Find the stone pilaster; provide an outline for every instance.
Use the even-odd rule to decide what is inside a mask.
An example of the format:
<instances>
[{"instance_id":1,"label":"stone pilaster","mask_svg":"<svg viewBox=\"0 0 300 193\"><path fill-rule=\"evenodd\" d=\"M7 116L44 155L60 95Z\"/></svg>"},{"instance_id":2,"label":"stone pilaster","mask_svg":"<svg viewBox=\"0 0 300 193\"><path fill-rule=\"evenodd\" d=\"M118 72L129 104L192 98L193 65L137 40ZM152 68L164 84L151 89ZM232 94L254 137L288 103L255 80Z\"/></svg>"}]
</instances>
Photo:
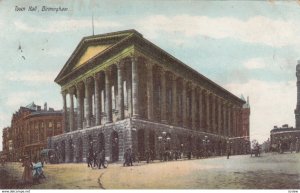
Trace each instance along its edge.
<instances>
[{"instance_id":1,"label":"stone pilaster","mask_svg":"<svg viewBox=\"0 0 300 193\"><path fill-rule=\"evenodd\" d=\"M76 88L72 87L69 89L70 103L70 114L69 119L70 127L70 131L74 131L75 130L74 125L74 102L73 98L74 100L75 89Z\"/></svg>"},{"instance_id":2,"label":"stone pilaster","mask_svg":"<svg viewBox=\"0 0 300 193\"><path fill-rule=\"evenodd\" d=\"M176 75L173 75L172 78L172 116L173 124L176 125L178 124L177 115L177 79Z\"/></svg>"},{"instance_id":3,"label":"stone pilaster","mask_svg":"<svg viewBox=\"0 0 300 193\"><path fill-rule=\"evenodd\" d=\"M161 74L161 102L161 122L163 123L167 123L166 114L166 76L164 68L163 70L162 68L160 72Z\"/></svg>"},{"instance_id":4,"label":"stone pilaster","mask_svg":"<svg viewBox=\"0 0 300 193\"><path fill-rule=\"evenodd\" d=\"M138 62L136 57L132 57L131 59L132 71L132 111L133 115L132 115L134 118L138 118L139 116L139 95L138 97L139 91L138 92L139 85L138 68Z\"/></svg>"},{"instance_id":5,"label":"stone pilaster","mask_svg":"<svg viewBox=\"0 0 300 193\"><path fill-rule=\"evenodd\" d=\"M105 109L106 119L106 123L111 123L112 121L112 102L111 85L111 70L109 67L105 72Z\"/></svg>"},{"instance_id":6,"label":"stone pilaster","mask_svg":"<svg viewBox=\"0 0 300 193\"><path fill-rule=\"evenodd\" d=\"M64 122L63 126L63 130L65 134L66 133L69 131L68 126L67 113L67 109L66 94L67 94L66 91L62 91L61 93L63 98L63 124Z\"/></svg>"},{"instance_id":7,"label":"stone pilaster","mask_svg":"<svg viewBox=\"0 0 300 193\"><path fill-rule=\"evenodd\" d=\"M147 119L151 121L153 120L153 65L149 63L146 64L147 70Z\"/></svg>"},{"instance_id":8,"label":"stone pilaster","mask_svg":"<svg viewBox=\"0 0 300 193\"><path fill-rule=\"evenodd\" d=\"M123 79L123 71L124 67L122 62L119 62L117 66L118 80L118 106L117 108L119 112L118 111L119 118L118 116L119 120L125 119L124 118L124 96Z\"/></svg>"},{"instance_id":9,"label":"stone pilaster","mask_svg":"<svg viewBox=\"0 0 300 193\"><path fill-rule=\"evenodd\" d=\"M101 95L100 92L99 78L100 74L98 73L99 74L95 74L94 78L94 82L95 88L94 86L95 92L94 90L95 94L95 125L101 125L101 107L100 102L101 104L100 95Z\"/></svg>"}]
</instances>

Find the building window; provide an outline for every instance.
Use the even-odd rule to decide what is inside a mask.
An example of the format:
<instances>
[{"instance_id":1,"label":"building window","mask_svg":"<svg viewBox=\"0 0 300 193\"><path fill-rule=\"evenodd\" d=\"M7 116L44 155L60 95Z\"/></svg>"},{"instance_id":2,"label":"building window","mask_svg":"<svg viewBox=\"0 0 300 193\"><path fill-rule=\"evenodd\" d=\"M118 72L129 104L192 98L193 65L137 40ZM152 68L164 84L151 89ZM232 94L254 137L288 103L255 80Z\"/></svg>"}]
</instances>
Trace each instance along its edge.
<instances>
[{"instance_id":1,"label":"building window","mask_svg":"<svg viewBox=\"0 0 300 193\"><path fill-rule=\"evenodd\" d=\"M52 127L53 125L52 121L49 121L49 127Z\"/></svg>"}]
</instances>

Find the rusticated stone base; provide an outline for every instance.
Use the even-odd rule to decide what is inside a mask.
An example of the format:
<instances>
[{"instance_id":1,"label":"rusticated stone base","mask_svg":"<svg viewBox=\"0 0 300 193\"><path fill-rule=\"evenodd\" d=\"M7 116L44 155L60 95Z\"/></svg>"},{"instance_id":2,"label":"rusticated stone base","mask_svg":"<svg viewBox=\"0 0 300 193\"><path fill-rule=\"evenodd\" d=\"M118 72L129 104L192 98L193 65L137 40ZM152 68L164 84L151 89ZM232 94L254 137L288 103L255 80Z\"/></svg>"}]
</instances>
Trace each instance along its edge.
<instances>
[{"instance_id":1,"label":"rusticated stone base","mask_svg":"<svg viewBox=\"0 0 300 193\"><path fill-rule=\"evenodd\" d=\"M81 130L77 130L49 138L48 139L48 148L56 149L58 151L60 162L85 162L90 148L92 147L94 152L98 152L104 148L106 159L112 162L123 160L123 156L126 149L131 148L135 154L141 159L145 159L145 152L151 150L153 153L155 159L159 159L160 153L165 150L179 151L184 155L191 152L192 156L196 157L205 150L209 151L210 155L225 155L227 138L224 136L173 126L166 124L157 123L139 119L128 118L123 120L99 126L97 126ZM233 140L232 149L232 154L244 154L248 147L245 148L245 141L242 139ZM204 143L205 136L209 141ZM163 140L158 140L160 135ZM167 132L164 137L163 132Z\"/></svg>"}]
</instances>

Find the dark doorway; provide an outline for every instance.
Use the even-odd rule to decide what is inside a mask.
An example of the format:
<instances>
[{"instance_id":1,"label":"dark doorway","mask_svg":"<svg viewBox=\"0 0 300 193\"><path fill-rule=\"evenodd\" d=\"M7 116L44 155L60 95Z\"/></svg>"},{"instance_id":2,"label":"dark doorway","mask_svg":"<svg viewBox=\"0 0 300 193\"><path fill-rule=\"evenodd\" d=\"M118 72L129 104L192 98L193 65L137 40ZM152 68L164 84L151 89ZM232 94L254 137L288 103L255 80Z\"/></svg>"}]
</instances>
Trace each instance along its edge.
<instances>
[{"instance_id":1,"label":"dark doorway","mask_svg":"<svg viewBox=\"0 0 300 193\"><path fill-rule=\"evenodd\" d=\"M78 151L77 162L82 162L83 160L83 145L82 138L79 138L78 143Z\"/></svg>"},{"instance_id":2,"label":"dark doorway","mask_svg":"<svg viewBox=\"0 0 300 193\"><path fill-rule=\"evenodd\" d=\"M73 142L71 138L69 141L69 150L70 148L69 157L69 162L73 162L74 156L74 151Z\"/></svg>"},{"instance_id":3,"label":"dark doorway","mask_svg":"<svg viewBox=\"0 0 300 193\"><path fill-rule=\"evenodd\" d=\"M103 150L105 150L105 143L104 134L103 133L99 133L98 136L98 151L101 152Z\"/></svg>"},{"instance_id":4,"label":"dark doorway","mask_svg":"<svg viewBox=\"0 0 300 193\"><path fill-rule=\"evenodd\" d=\"M62 141L61 144L61 151L60 149L61 153L61 158L62 162L65 162L65 141Z\"/></svg>"},{"instance_id":5,"label":"dark doorway","mask_svg":"<svg viewBox=\"0 0 300 193\"><path fill-rule=\"evenodd\" d=\"M149 133L149 144L150 152L153 160L155 157L155 131L152 131L152 129Z\"/></svg>"},{"instance_id":6,"label":"dark doorway","mask_svg":"<svg viewBox=\"0 0 300 193\"><path fill-rule=\"evenodd\" d=\"M111 135L111 161L114 162L118 161L119 153L119 144L118 133L115 131L113 131Z\"/></svg>"},{"instance_id":7,"label":"dark doorway","mask_svg":"<svg viewBox=\"0 0 300 193\"><path fill-rule=\"evenodd\" d=\"M144 160L145 144L144 129L140 129L137 131L138 143L138 155L137 155L140 160Z\"/></svg>"}]
</instances>

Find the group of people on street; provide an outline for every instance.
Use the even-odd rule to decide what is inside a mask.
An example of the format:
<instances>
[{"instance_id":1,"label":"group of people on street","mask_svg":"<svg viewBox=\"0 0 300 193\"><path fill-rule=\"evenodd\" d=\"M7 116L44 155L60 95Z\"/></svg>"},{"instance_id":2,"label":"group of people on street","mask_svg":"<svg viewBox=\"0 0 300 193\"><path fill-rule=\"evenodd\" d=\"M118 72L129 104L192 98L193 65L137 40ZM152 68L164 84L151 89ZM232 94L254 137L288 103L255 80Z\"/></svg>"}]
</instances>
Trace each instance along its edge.
<instances>
[{"instance_id":1,"label":"group of people on street","mask_svg":"<svg viewBox=\"0 0 300 193\"><path fill-rule=\"evenodd\" d=\"M124 161L123 166L133 166L133 162L135 161L135 157L131 149L132 148L128 148L128 150L127 148L124 154Z\"/></svg>"},{"instance_id":2,"label":"group of people on street","mask_svg":"<svg viewBox=\"0 0 300 193\"><path fill-rule=\"evenodd\" d=\"M24 167L22 178L22 181L23 183L28 185L40 183L40 179L42 179L46 178L43 171L43 166L44 166L42 162L37 160L37 158L34 159L34 162L31 162L29 156L24 156L22 160L22 167Z\"/></svg>"},{"instance_id":3,"label":"group of people on street","mask_svg":"<svg viewBox=\"0 0 300 193\"><path fill-rule=\"evenodd\" d=\"M104 168L106 168L105 163L104 165L105 161L105 153L104 149L100 150L102 151L94 152L92 148L90 148L88 153L87 160L88 167L89 167L93 168L98 167L98 169L101 169L101 165Z\"/></svg>"},{"instance_id":4,"label":"group of people on street","mask_svg":"<svg viewBox=\"0 0 300 193\"><path fill-rule=\"evenodd\" d=\"M285 150L289 150L291 154L292 153L295 151L297 153L299 153L300 149L300 141L298 137L297 136L295 142L291 141L288 143L289 147L287 148L286 146L288 145L284 145L283 141L281 140L280 139L277 145L278 149L278 153L282 154L282 152L283 154Z\"/></svg>"}]
</instances>

